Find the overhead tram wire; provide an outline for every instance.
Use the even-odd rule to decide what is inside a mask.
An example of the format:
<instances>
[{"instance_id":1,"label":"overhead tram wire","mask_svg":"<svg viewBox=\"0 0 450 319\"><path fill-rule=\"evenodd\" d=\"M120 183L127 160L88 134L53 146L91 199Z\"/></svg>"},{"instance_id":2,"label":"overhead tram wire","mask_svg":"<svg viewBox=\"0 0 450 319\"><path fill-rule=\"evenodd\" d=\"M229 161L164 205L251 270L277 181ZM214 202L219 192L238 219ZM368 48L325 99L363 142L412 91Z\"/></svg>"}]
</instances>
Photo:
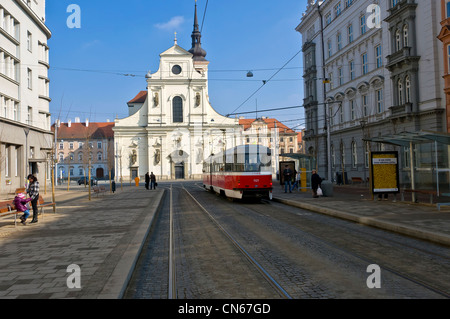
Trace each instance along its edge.
<instances>
[{"instance_id":1,"label":"overhead tram wire","mask_svg":"<svg viewBox=\"0 0 450 319\"><path fill-rule=\"evenodd\" d=\"M234 115L238 113L234 113L239 109L255 95L269 82L280 72L293 60L297 57L297 55L301 53L302 51L302 49L301 49L279 69L267 80L263 81L263 84L254 92L242 103L234 110L230 114ZM255 112L250 112L253 113Z\"/></svg>"}]
</instances>

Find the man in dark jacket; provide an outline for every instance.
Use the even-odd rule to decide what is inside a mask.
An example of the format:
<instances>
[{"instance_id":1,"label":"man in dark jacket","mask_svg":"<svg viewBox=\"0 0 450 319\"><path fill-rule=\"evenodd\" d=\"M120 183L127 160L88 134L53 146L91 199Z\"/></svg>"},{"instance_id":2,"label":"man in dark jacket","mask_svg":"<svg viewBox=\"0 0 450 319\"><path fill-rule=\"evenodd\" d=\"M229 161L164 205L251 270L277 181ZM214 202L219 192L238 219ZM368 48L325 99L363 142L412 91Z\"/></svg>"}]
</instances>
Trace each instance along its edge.
<instances>
[{"instance_id":1,"label":"man in dark jacket","mask_svg":"<svg viewBox=\"0 0 450 319\"><path fill-rule=\"evenodd\" d=\"M149 173L147 172L145 175L145 188L148 190L149 189L150 177Z\"/></svg>"},{"instance_id":2,"label":"man in dark jacket","mask_svg":"<svg viewBox=\"0 0 450 319\"><path fill-rule=\"evenodd\" d=\"M291 193L291 185L293 173L291 169L290 169L288 165L285 165L285 169L283 171L283 175L285 187L285 193L287 193L288 188L290 193Z\"/></svg>"},{"instance_id":3,"label":"man in dark jacket","mask_svg":"<svg viewBox=\"0 0 450 319\"><path fill-rule=\"evenodd\" d=\"M319 197L317 194L317 189L321 186L322 178L318 175L316 170L312 170L311 182L311 186L313 191L313 196L314 198L318 198Z\"/></svg>"}]
</instances>

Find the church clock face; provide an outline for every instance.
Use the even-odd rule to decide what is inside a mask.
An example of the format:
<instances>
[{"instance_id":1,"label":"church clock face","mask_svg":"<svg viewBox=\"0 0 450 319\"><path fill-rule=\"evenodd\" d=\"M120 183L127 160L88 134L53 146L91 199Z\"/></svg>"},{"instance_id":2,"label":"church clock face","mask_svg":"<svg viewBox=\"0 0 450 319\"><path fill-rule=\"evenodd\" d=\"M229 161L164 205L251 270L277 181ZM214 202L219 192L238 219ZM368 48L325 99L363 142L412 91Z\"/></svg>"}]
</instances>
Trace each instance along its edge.
<instances>
[{"instance_id":1,"label":"church clock face","mask_svg":"<svg viewBox=\"0 0 450 319\"><path fill-rule=\"evenodd\" d=\"M182 70L181 66L177 65L174 65L172 69L172 73L176 75L179 75L182 71Z\"/></svg>"}]
</instances>

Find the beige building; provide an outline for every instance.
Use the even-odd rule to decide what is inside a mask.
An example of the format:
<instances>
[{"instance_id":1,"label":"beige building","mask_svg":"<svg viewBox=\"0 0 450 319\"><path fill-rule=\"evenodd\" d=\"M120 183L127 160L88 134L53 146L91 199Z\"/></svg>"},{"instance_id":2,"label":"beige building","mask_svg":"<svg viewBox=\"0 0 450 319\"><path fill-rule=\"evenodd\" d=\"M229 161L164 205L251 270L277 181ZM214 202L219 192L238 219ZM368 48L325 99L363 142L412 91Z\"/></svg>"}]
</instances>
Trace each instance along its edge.
<instances>
[{"instance_id":1,"label":"beige building","mask_svg":"<svg viewBox=\"0 0 450 319\"><path fill-rule=\"evenodd\" d=\"M104 122L106 123L90 123L87 119L85 123L81 123L77 118L73 124L70 120L66 123L61 123L57 128L57 142L56 146L57 152L57 176L59 181L68 179L70 174L70 180L76 180L89 175L89 165L91 172L91 177L102 179L108 178L110 171L114 172L115 167L114 136L113 129L114 123ZM52 125L53 132L56 125Z\"/></svg>"}]
</instances>

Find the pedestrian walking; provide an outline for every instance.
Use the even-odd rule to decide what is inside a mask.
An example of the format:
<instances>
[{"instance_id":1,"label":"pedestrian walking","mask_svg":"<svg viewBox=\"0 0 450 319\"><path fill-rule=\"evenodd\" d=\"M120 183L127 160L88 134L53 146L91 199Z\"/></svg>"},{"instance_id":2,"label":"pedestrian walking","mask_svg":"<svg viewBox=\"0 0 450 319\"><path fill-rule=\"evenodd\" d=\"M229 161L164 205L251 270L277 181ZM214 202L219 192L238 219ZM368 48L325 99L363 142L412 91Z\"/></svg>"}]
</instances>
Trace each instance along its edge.
<instances>
[{"instance_id":1,"label":"pedestrian walking","mask_svg":"<svg viewBox=\"0 0 450 319\"><path fill-rule=\"evenodd\" d=\"M28 195L31 199L31 203L33 210L33 218L31 222L29 223L37 223L38 221L38 210L37 205L39 198L39 183L37 179L34 175L31 174L27 176L30 183L27 189L27 193Z\"/></svg>"},{"instance_id":2,"label":"pedestrian walking","mask_svg":"<svg viewBox=\"0 0 450 319\"><path fill-rule=\"evenodd\" d=\"M283 171L283 175L285 187L285 192L286 194L288 189L291 194L292 175L293 173L292 171L287 164L286 166L285 164L285 168Z\"/></svg>"},{"instance_id":3,"label":"pedestrian walking","mask_svg":"<svg viewBox=\"0 0 450 319\"><path fill-rule=\"evenodd\" d=\"M156 181L156 176L152 173L154 172L151 172L150 177L150 189L156 189L157 184Z\"/></svg>"},{"instance_id":4,"label":"pedestrian walking","mask_svg":"<svg viewBox=\"0 0 450 319\"><path fill-rule=\"evenodd\" d=\"M318 175L316 170L312 170L311 183L312 190L313 192L313 196L314 198L318 198L319 197L317 191L319 187L321 187L322 178Z\"/></svg>"},{"instance_id":5,"label":"pedestrian walking","mask_svg":"<svg viewBox=\"0 0 450 319\"><path fill-rule=\"evenodd\" d=\"M150 177L149 173L147 172L145 175L145 188L148 190L149 189Z\"/></svg>"},{"instance_id":6,"label":"pedestrian walking","mask_svg":"<svg viewBox=\"0 0 450 319\"><path fill-rule=\"evenodd\" d=\"M26 206L31 200L31 198L26 198L25 194L21 193L20 193L15 196L13 203L15 208L18 212L22 212L24 213L20 218L22 224L26 226L26 221L30 214L28 207Z\"/></svg>"}]
</instances>

